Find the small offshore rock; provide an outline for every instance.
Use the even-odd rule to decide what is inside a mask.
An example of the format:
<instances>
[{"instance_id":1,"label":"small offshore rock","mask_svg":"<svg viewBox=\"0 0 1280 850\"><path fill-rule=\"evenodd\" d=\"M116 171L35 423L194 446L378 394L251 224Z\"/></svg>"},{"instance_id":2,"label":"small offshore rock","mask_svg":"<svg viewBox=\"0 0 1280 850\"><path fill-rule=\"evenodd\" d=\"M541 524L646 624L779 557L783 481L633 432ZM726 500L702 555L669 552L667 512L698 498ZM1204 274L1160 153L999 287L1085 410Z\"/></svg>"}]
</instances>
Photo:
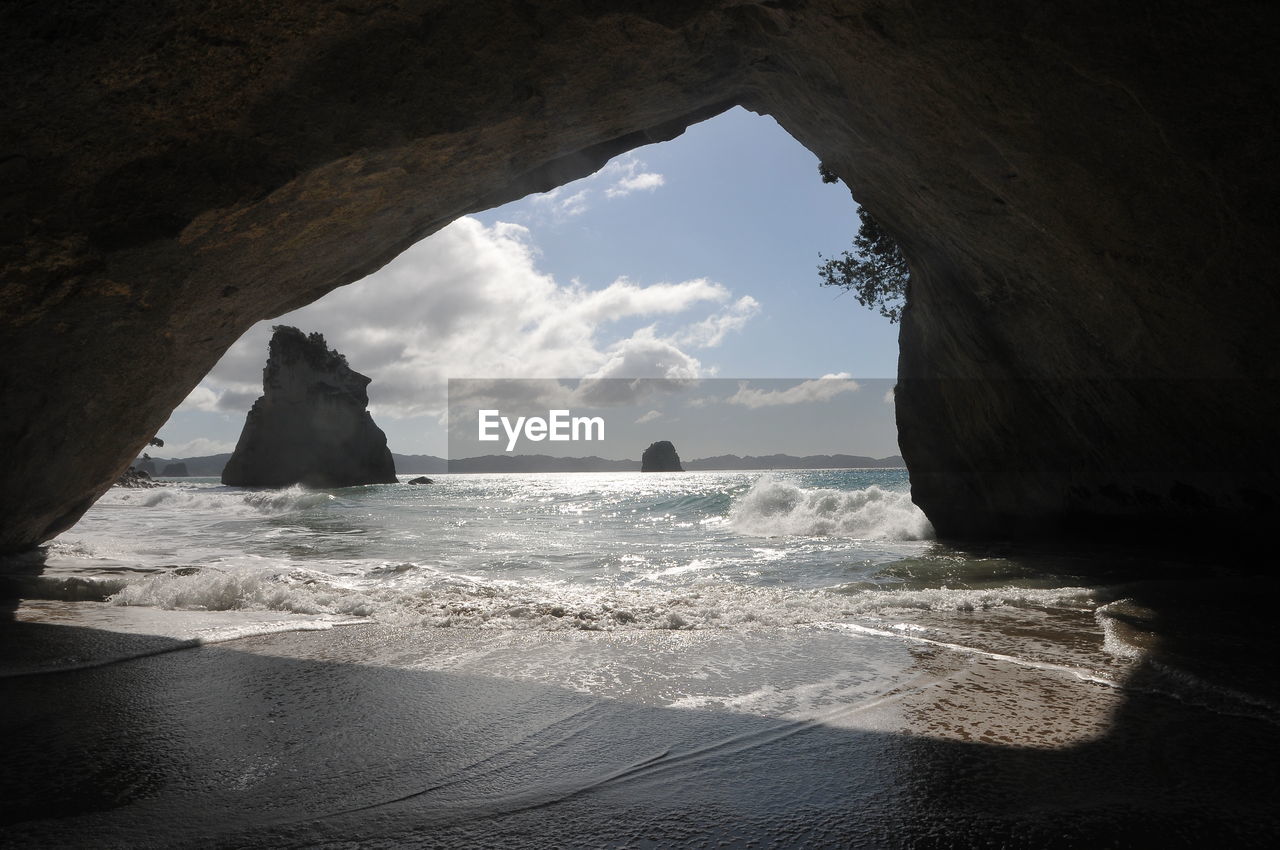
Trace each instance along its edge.
<instances>
[{"instance_id":1,"label":"small offshore rock","mask_svg":"<svg viewBox=\"0 0 1280 850\"><path fill-rule=\"evenodd\" d=\"M659 441L652 443L642 454L642 472L683 472L684 470L677 452L671 441Z\"/></svg>"},{"instance_id":2,"label":"small offshore rock","mask_svg":"<svg viewBox=\"0 0 1280 850\"><path fill-rule=\"evenodd\" d=\"M415 485L433 484L435 482L430 478L425 476L421 476L410 480L406 484Z\"/></svg>"},{"instance_id":3,"label":"small offshore rock","mask_svg":"<svg viewBox=\"0 0 1280 850\"><path fill-rule=\"evenodd\" d=\"M133 467L129 467L117 480L114 486L137 489L144 488L150 488L162 486L160 482L153 481L151 477L146 471Z\"/></svg>"}]
</instances>

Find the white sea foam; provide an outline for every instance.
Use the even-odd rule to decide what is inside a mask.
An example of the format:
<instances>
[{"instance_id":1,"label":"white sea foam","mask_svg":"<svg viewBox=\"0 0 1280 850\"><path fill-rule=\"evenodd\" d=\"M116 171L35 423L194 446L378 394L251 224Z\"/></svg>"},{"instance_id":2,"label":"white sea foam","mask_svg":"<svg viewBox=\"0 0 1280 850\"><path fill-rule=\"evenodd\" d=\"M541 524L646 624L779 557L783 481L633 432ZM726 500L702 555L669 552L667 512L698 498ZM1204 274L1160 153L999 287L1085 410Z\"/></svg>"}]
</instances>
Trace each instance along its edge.
<instances>
[{"instance_id":1,"label":"white sea foam","mask_svg":"<svg viewBox=\"0 0 1280 850\"><path fill-rule=\"evenodd\" d=\"M560 581L506 581L445 574L435 571L369 569L363 579L304 569L277 570L239 566L233 570L207 569L187 574L165 573L133 580L108 600L113 604L193 610L260 610L362 617L404 626L554 630L646 630L753 629L823 623L854 617L901 617L904 612L967 612L1000 608L1077 607L1088 604L1089 592L1078 588L1043 590L1011 587L981 590L856 591L806 590L743 586L710 576L672 588L640 582L590 586Z\"/></svg>"},{"instance_id":2,"label":"white sea foam","mask_svg":"<svg viewBox=\"0 0 1280 850\"><path fill-rule=\"evenodd\" d=\"M373 602L363 594L340 585L329 576L302 569L278 572L262 569L211 570L185 574L169 573L151 576L127 585L108 600L115 605L218 611L239 610L271 610L307 614L336 614L365 617L373 613Z\"/></svg>"},{"instance_id":3,"label":"white sea foam","mask_svg":"<svg viewBox=\"0 0 1280 850\"><path fill-rule=\"evenodd\" d=\"M1128 624L1117 615L1125 613L1136 605L1131 599L1120 599L1098 607L1094 613L1095 619L1103 632L1103 650L1116 657L1129 660L1140 660L1147 655L1154 640L1153 635L1145 633Z\"/></svg>"},{"instance_id":4,"label":"white sea foam","mask_svg":"<svg viewBox=\"0 0 1280 850\"><path fill-rule=\"evenodd\" d=\"M879 540L921 540L933 537L933 530L924 514L912 503L908 493L886 490L874 485L861 490L806 489L766 475L757 480L748 492L735 503L729 515L733 528L740 533L758 536L813 536L826 535Z\"/></svg>"},{"instance_id":5,"label":"white sea foam","mask_svg":"<svg viewBox=\"0 0 1280 850\"><path fill-rule=\"evenodd\" d=\"M123 537L98 535L92 541L73 537L64 537L51 541L45 545L45 550L49 558L83 561L104 560L108 561L133 556L138 542Z\"/></svg>"},{"instance_id":6,"label":"white sea foam","mask_svg":"<svg viewBox=\"0 0 1280 850\"><path fill-rule=\"evenodd\" d=\"M1081 680L1112 687L1118 687L1119 683L1115 680L1085 668L1052 663L992 651L977 647L923 637L895 626L892 631L874 628L852 623L831 623L822 625L871 636L895 638L914 643L933 646L957 652L985 657L989 659L1034 669L1070 675Z\"/></svg>"},{"instance_id":7,"label":"white sea foam","mask_svg":"<svg viewBox=\"0 0 1280 850\"><path fill-rule=\"evenodd\" d=\"M178 509L185 511L204 511L243 516L258 514L283 514L318 507L335 501L335 496L326 492L309 490L301 486L296 485L284 489L247 491L206 488L193 489L174 487L157 488L153 490L126 492L119 499L149 508Z\"/></svg>"},{"instance_id":8,"label":"white sea foam","mask_svg":"<svg viewBox=\"0 0 1280 850\"><path fill-rule=\"evenodd\" d=\"M965 613L1003 608L1086 608L1094 604L1095 592L1084 587L1034 588L1007 586L994 588L973 589L961 588L933 588L909 590L851 590L849 606L856 614L889 614L906 611L960 612Z\"/></svg>"}]
</instances>

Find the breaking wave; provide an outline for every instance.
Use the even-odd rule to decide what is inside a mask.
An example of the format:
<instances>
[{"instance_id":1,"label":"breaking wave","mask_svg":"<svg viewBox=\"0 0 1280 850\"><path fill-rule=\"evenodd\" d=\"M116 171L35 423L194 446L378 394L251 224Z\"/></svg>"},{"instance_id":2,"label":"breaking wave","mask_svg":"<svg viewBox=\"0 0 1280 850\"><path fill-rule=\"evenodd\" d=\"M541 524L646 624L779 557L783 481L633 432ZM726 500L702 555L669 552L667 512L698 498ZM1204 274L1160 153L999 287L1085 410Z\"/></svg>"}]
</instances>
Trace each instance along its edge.
<instances>
[{"instance_id":1,"label":"breaking wave","mask_svg":"<svg viewBox=\"0 0 1280 850\"><path fill-rule=\"evenodd\" d=\"M736 585L711 578L674 588L625 584L589 587L558 581L499 581L445 574L410 565L390 572L394 580L355 581L312 570L235 569L158 574L128 583L108 600L113 605L195 610L255 610L365 617L400 626L566 630L654 630L745 629L821 624L853 617L899 617L913 613L1033 608L1080 608L1092 605L1091 593L1083 588L1039 589L1008 587L983 590L864 591L840 587L805 591Z\"/></svg>"},{"instance_id":2,"label":"breaking wave","mask_svg":"<svg viewBox=\"0 0 1280 850\"><path fill-rule=\"evenodd\" d=\"M371 602L365 595L352 592L333 583L331 577L301 569L278 573L267 570L241 569L231 571L213 570L155 575L128 585L110 597L109 602L119 606L151 606L163 608L218 611L237 610L273 610L304 614L324 613L367 616L373 613Z\"/></svg>"},{"instance_id":3,"label":"breaking wave","mask_svg":"<svg viewBox=\"0 0 1280 850\"><path fill-rule=\"evenodd\" d=\"M874 485L859 490L807 489L764 475L735 504L730 512L731 525L739 533L757 536L834 536L882 540L920 540L933 538L933 530L924 514L911 501L909 493L887 490Z\"/></svg>"},{"instance_id":4,"label":"breaking wave","mask_svg":"<svg viewBox=\"0 0 1280 850\"><path fill-rule=\"evenodd\" d=\"M233 515L278 514L297 512L324 506L335 501L336 497L331 493L310 490L298 485L272 490L222 490L169 487L143 491L124 491L115 497L121 501L131 501L148 508L213 511Z\"/></svg>"}]
</instances>

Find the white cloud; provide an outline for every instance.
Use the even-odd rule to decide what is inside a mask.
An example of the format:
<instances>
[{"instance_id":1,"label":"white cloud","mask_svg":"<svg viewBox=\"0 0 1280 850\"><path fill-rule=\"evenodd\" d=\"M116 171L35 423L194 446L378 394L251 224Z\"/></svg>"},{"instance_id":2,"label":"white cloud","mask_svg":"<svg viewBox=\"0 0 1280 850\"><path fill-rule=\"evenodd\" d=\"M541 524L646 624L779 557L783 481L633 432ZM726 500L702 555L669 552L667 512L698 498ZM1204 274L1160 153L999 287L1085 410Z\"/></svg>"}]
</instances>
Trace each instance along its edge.
<instances>
[{"instance_id":1,"label":"white cloud","mask_svg":"<svg viewBox=\"0 0 1280 850\"><path fill-rule=\"evenodd\" d=\"M371 377L370 398L375 417L438 416L444 405L448 378L655 378L678 384L705 376L709 370L685 349L713 345L758 312L758 304L749 297L734 300L726 286L703 278L644 286L622 277L597 290L576 281L563 284L536 268L537 251L526 227L506 222L487 227L474 218L463 218L412 248L371 277L335 291L311 305L254 327L226 353L212 371L183 404L185 409L231 411L242 414L261 393L261 373L273 324L286 324L323 333L330 345L346 355L352 368ZM665 334L653 323L627 333L612 329L616 322L678 319L684 314L729 303L725 308ZM616 395L628 382L611 381L607 394ZM582 395L605 392L603 386L578 388Z\"/></svg>"},{"instance_id":2,"label":"white cloud","mask_svg":"<svg viewBox=\"0 0 1280 850\"><path fill-rule=\"evenodd\" d=\"M606 196L610 198L624 197L635 191L651 191L665 184L665 179L662 174L651 172L642 172L629 175L620 179L606 190Z\"/></svg>"},{"instance_id":3,"label":"white cloud","mask_svg":"<svg viewBox=\"0 0 1280 850\"><path fill-rule=\"evenodd\" d=\"M638 329L630 336L611 345L603 352L601 365L585 377L592 379L662 378L677 381L687 381L697 379L703 370L698 359L686 353L670 340L657 336L653 325Z\"/></svg>"},{"instance_id":4,"label":"white cloud","mask_svg":"<svg viewBox=\"0 0 1280 850\"><path fill-rule=\"evenodd\" d=\"M760 310L760 303L751 296L743 296L721 312L686 327L676 334L675 339L679 344L705 348L718 346L729 332L741 330Z\"/></svg>"},{"instance_id":5,"label":"white cloud","mask_svg":"<svg viewBox=\"0 0 1280 850\"><path fill-rule=\"evenodd\" d=\"M553 221L559 221L578 216L585 212L589 206L588 199L591 193L589 189L581 188L576 191L568 192L568 186L561 186L551 191L530 197L530 203Z\"/></svg>"},{"instance_id":6,"label":"white cloud","mask_svg":"<svg viewBox=\"0 0 1280 850\"><path fill-rule=\"evenodd\" d=\"M601 291L588 291L579 284L573 289L580 297L572 307L577 317L593 323L612 321L633 316L683 313L700 301L722 302L730 297L730 292L722 285L700 278L676 284L664 283L640 286L622 276Z\"/></svg>"},{"instance_id":7,"label":"white cloud","mask_svg":"<svg viewBox=\"0 0 1280 850\"><path fill-rule=\"evenodd\" d=\"M199 411L212 412L218 409L219 393L201 383L195 387L178 407L176 411Z\"/></svg>"},{"instance_id":8,"label":"white cloud","mask_svg":"<svg viewBox=\"0 0 1280 850\"><path fill-rule=\"evenodd\" d=\"M657 410L650 410L635 420L635 424L642 424L653 421L662 417L663 414Z\"/></svg>"},{"instance_id":9,"label":"white cloud","mask_svg":"<svg viewBox=\"0 0 1280 850\"><path fill-rule=\"evenodd\" d=\"M575 392L578 403L591 406L608 406L632 404L649 395L679 390L695 382L704 371L699 360L684 352L671 341L657 336L652 325L638 330L629 337L610 345L601 366L586 376Z\"/></svg>"},{"instance_id":10,"label":"white cloud","mask_svg":"<svg viewBox=\"0 0 1280 850\"><path fill-rule=\"evenodd\" d=\"M643 171L646 164L632 153L611 160L596 176L612 183L605 191L607 198L620 198L637 191L652 191L666 184L665 178L661 173Z\"/></svg>"},{"instance_id":11,"label":"white cloud","mask_svg":"<svg viewBox=\"0 0 1280 850\"><path fill-rule=\"evenodd\" d=\"M666 183L664 175L654 172L644 171L644 162L636 157L634 153L628 153L611 161L593 174L547 192L528 197L527 218L557 223L579 216L590 208L592 202L601 194L610 199L622 198L638 191L652 192Z\"/></svg>"},{"instance_id":12,"label":"white cloud","mask_svg":"<svg viewBox=\"0 0 1280 850\"><path fill-rule=\"evenodd\" d=\"M741 382L736 393L725 399L725 403L739 405L752 408L828 401L841 393L857 391L860 386L850 378L849 373L827 374L821 378L805 381L785 390L768 391L755 389L750 389L747 382Z\"/></svg>"},{"instance_id":13,"label":"white cloud","mask_svg":"<svg viewBox=\"0 0 1280 850\"><path fill-rule=\"evenodd\" d=\"M566 197L558 202L557 207L557 211L562 215L566 217L571 217L579 215L587 210L588 190L581 190Z\"/></svg>"}]
</instances>

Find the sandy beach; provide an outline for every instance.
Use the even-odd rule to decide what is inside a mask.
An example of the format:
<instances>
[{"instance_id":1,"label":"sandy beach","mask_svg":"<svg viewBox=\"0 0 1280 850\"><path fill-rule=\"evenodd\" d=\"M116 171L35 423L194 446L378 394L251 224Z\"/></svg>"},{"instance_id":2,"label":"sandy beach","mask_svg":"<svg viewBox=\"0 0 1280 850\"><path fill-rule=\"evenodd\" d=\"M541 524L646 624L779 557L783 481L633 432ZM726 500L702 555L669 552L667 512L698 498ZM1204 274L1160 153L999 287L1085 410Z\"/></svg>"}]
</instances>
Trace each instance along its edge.
<instances>
[{"instance_id":1,"label":"sandy beach","mask_svg":"<svg viewBox=\"0 0 1280 850\"><path fill-rule=\"evenodd\" d=\"M1262 846L1280 827L1276 798L1280 729L1264 708L1249 717L1152 687L1161 655L1155 652L1123 687L1083 680L1076 674L896 638L814 628L783 642L766 633L538 633L495 635L479 630L412 630L370 624L256 636L193 647L179 635L146 635L146 609L110 608L99 603L46 602L19 607L4 630L2 815L5 846L428 846L461 847L744 846L995 847L1196 846L1215 836L1233 846ZM659 655L664 680L589 681L612 660ZM771 685L747 699L717 700L717 678L738 694L749 677ZM170 632L200 633L202 613L167 612ZM667 687L707 695L665 707Z\"/></svg>"}]
</instances>

